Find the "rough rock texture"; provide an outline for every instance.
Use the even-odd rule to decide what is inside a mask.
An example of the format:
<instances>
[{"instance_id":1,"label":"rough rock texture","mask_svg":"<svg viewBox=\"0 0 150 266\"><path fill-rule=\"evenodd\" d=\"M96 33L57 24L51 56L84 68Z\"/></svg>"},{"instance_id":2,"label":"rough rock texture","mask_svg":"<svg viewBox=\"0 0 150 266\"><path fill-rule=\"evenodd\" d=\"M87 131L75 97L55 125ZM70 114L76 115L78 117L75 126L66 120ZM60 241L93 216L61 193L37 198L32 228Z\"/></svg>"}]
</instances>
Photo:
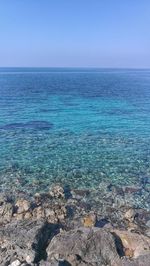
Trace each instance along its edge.
<instances>
[{"instance_id":1,"label":"rough rock texture","mask_svg":"<svg viewBox=\"0 0 150 266\"><path fill-rule=\"evenodd\" d=\"M58 228L58 226L56 225L48 224L41 220L41 221L37 220L39 221L21 221L13 222L4 226L0 229L0 264L1 266L10 264L11 263L16 260L22 261L26 261L28 263L37 262L42 258L40 257L45 256L45 245L46 247L48 241L55 235Z\"/></svg>"},{"instance_id":2,"label":"rough rock texture","mask_svg":"<svg viewBox=\"0 0 150 266\"><path fill-rule=\"evenodd\" d=\"M97 227L89 228L82 228L84 227L67 232L63 232L54 237L50 243L47 249L47 259L50 264L40 264L43 265L70 265L75 266L80 265L82 266L87 265L94 266L98 265L103 266L150 266L150 260L149 239L146 237L138 235L133 233L121 231L116 231L115 234L111 234L108 230L96 228ZM130 252L130 248L135 248L134 253ZM127 246L129 249L129 253L125 257L127 250ZM130 242L128 244L129 238Z\"/></svg>"},{"instance_id":3,"label":"rough rock texture","mask_svg":"<svg viewBox=\"0 0 150 266\"><path fill-rule=\"evenodd\" d=\"M10 201L9 201L5 195L1 194L0 195L0 225L5 224L11 221L12 215L13 217L14 208Z\"/></svg>"},{"instance_id":4,"label":"rough rock texture","mask_svg":"<svg viewBox=\"0 0 150 266\"><path fill-rule=\"evenodd\" d=\"M14 195L7 196L0 193L0 266L71 266L83 265L96 266L150 266L150 213L145 209L139 209L131 207L128 203L127 198L135 192L128 189L128 196L125 200L125 192L122 188L111 186L102 187L96 191L79 190L69 191L69 188L63 188L59 185L51 187L48 193L36 193L33 198L28 198L27 195L21 194L21 196L17 195L17 200ZM100 194L101 201L97 200L97 194Z\"/></svg>"},{"instance_id":5,"label":"rough rock texture","mask_svg":"<svg viewBox=\"0 0 150 266\"><path fill-rule=\"evenodd\" d=\"M18 214L23 213L28 211L30 207L30 203L26 200L22 199L20 199L16 202L17 212Z\"/></svg>"},{"instance_id":6,"label":"rough rock texture","mask_svg":"<svg viewBox=\"0 0 150 266\"><path fill-rule=\"evenodd\" d=\"M12 204L8 202L3 202L0 206L0 224L5 224L11 221L14 209L13 208Z\"/></svg>"},{"instance_id":7,"label":"rough rock texture","mask_svg":"<svg viewBox=\"0 0 150 266\"><path fill-rule=\"evenodd\" d=\"M128 260L130 259L123 259L122 264L122 266L149 266L150 264L150 254L146 254L148 255L142 255L135 259L134 260L132 259Z\"/></svg>"},{"instance_id":8,"label":"rough rock texture","mask_svg":"<svg viewBox=\"0 0 150 266\"><path fill-rule=\"evenodd\" d=\"M31 214L33 218L38 220L39 219L43 218L47 220L50 223L56 223L64 220L67 214L67 211L65 207L60 204L53 204L53 206L49 205L51 204L46 204L41 205L34 208Z\"/></svg>"},{"instance_id":9,"label":"rough rock texture","mask_svg":"<svg viewBox=\"0 0 150 266\"><path fill-rule=\"evenodd\" d=\"M118 236L121 240L122 243L125 256L135 258L140 257L138 256L143 255L150 254L150 238L149 238L146 236L140 234L128 232L129 231L114 230L114 234Z\"/></svg>"},{"instance_id":10,"label":"rough rock texture","mask_svg":"<svg viewBox=\"0 0 150 266\"><path fill-rule=\"evenodd\" d=\"M102 229L94 228L93 229L87 228L81 228L68 232L64 232L59 234L53 238L47 249L48 260L51 262L54 258L59 261L65 261L73 265L108 265L117 266L121 265L121 261L117 252L115 244L115 240L113 236L108 232Z\"/></svg>"}]
</instances>

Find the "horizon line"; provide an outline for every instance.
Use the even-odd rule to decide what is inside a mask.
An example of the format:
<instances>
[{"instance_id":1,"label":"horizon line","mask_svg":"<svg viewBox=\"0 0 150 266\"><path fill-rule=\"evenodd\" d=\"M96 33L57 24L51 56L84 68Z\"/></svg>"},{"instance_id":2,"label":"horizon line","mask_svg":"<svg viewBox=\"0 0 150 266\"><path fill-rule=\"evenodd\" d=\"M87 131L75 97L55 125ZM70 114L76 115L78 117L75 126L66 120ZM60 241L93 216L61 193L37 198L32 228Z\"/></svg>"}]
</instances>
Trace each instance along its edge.
<instances>
[{"instance_id":1,"label":"horizon line","mask_svg":"<svg viewBox=\"0 0 150 266\"><path fill-rule=\"evenodd\" d=\"M0 68L29 68L27 69L32 68L53 68L57 69L60 68L58 69L63 68L61 69L65 68L72 69L72 68L76 69L80 69L78 68L83 69L150 69L150 67L106 67L90 66L0 66Z\"/></svg>"}]
</instances>

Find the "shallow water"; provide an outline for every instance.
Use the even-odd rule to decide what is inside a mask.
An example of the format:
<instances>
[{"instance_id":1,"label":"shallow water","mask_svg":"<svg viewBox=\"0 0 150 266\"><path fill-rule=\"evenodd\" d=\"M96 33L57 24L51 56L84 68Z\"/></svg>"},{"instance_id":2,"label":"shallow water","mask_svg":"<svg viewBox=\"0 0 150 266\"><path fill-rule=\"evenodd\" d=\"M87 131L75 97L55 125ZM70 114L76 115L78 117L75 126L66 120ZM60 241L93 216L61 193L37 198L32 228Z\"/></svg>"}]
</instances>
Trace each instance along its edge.
<instances>
[{"instance_id":1,"label":"shallow water","mask_svg":"<svg viewBox=\"0 0 150 266\"><path fill-rule=\"evenodd\" d=\"M44 69L24 68L17 69L0 68L0 173L1 191L17 191L21 190L32 194L36 191L42 191L47 189L49 185L56 182L76 188L88 188L97 189L100 185L101 181L122 186L138 186L142 188L142 197L149 191L150 183L150 70L74 69L62 69L42 68ZM139 206L143 205L140 200L139 196Z\"/></svg>"}]
</instances>

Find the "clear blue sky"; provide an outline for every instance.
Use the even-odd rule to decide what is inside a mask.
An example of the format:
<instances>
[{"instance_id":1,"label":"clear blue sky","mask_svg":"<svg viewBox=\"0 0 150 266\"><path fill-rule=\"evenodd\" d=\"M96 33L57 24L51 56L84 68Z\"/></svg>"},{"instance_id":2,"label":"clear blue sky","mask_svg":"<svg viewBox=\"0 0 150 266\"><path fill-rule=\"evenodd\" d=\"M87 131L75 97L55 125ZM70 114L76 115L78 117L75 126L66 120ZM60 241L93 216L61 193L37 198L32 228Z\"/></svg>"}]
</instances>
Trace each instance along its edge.
<instances>
[{"instance_id":1,"label":"clear blue sky","mask_svg":"<svg viewBox=\"0 0 150 266\"><path fill-rule=\"evenodd\" d=\"M150 0L0 0L0 66L72 66L101 67L150 67Z\"/></svg>"}]
</instances>

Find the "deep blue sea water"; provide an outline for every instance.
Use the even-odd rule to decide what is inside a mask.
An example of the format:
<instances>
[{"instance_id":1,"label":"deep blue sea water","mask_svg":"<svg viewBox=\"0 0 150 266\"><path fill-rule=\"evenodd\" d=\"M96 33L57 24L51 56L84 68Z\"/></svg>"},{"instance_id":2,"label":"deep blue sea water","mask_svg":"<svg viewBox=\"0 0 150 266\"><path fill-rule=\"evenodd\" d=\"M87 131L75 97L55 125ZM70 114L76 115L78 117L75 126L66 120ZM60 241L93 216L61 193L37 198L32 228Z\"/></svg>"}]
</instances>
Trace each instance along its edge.
<instances>
[{"instance_id":1,"label":"deep blue sea water","mask_svg":"<svg viewBox=\"0 0 150 266\"><path fill-rule=\"evenodd\" d=\"M76 188L89 188L96 189L102 181L123 186L141 186L144 194L149 190L150 180L150 70L107 69L39 68L0 68L0 190L14 191L19 190L30 192L41 191L46 190L49 185L55 183L60 183Z\"/></svg>"}]
</instances>

